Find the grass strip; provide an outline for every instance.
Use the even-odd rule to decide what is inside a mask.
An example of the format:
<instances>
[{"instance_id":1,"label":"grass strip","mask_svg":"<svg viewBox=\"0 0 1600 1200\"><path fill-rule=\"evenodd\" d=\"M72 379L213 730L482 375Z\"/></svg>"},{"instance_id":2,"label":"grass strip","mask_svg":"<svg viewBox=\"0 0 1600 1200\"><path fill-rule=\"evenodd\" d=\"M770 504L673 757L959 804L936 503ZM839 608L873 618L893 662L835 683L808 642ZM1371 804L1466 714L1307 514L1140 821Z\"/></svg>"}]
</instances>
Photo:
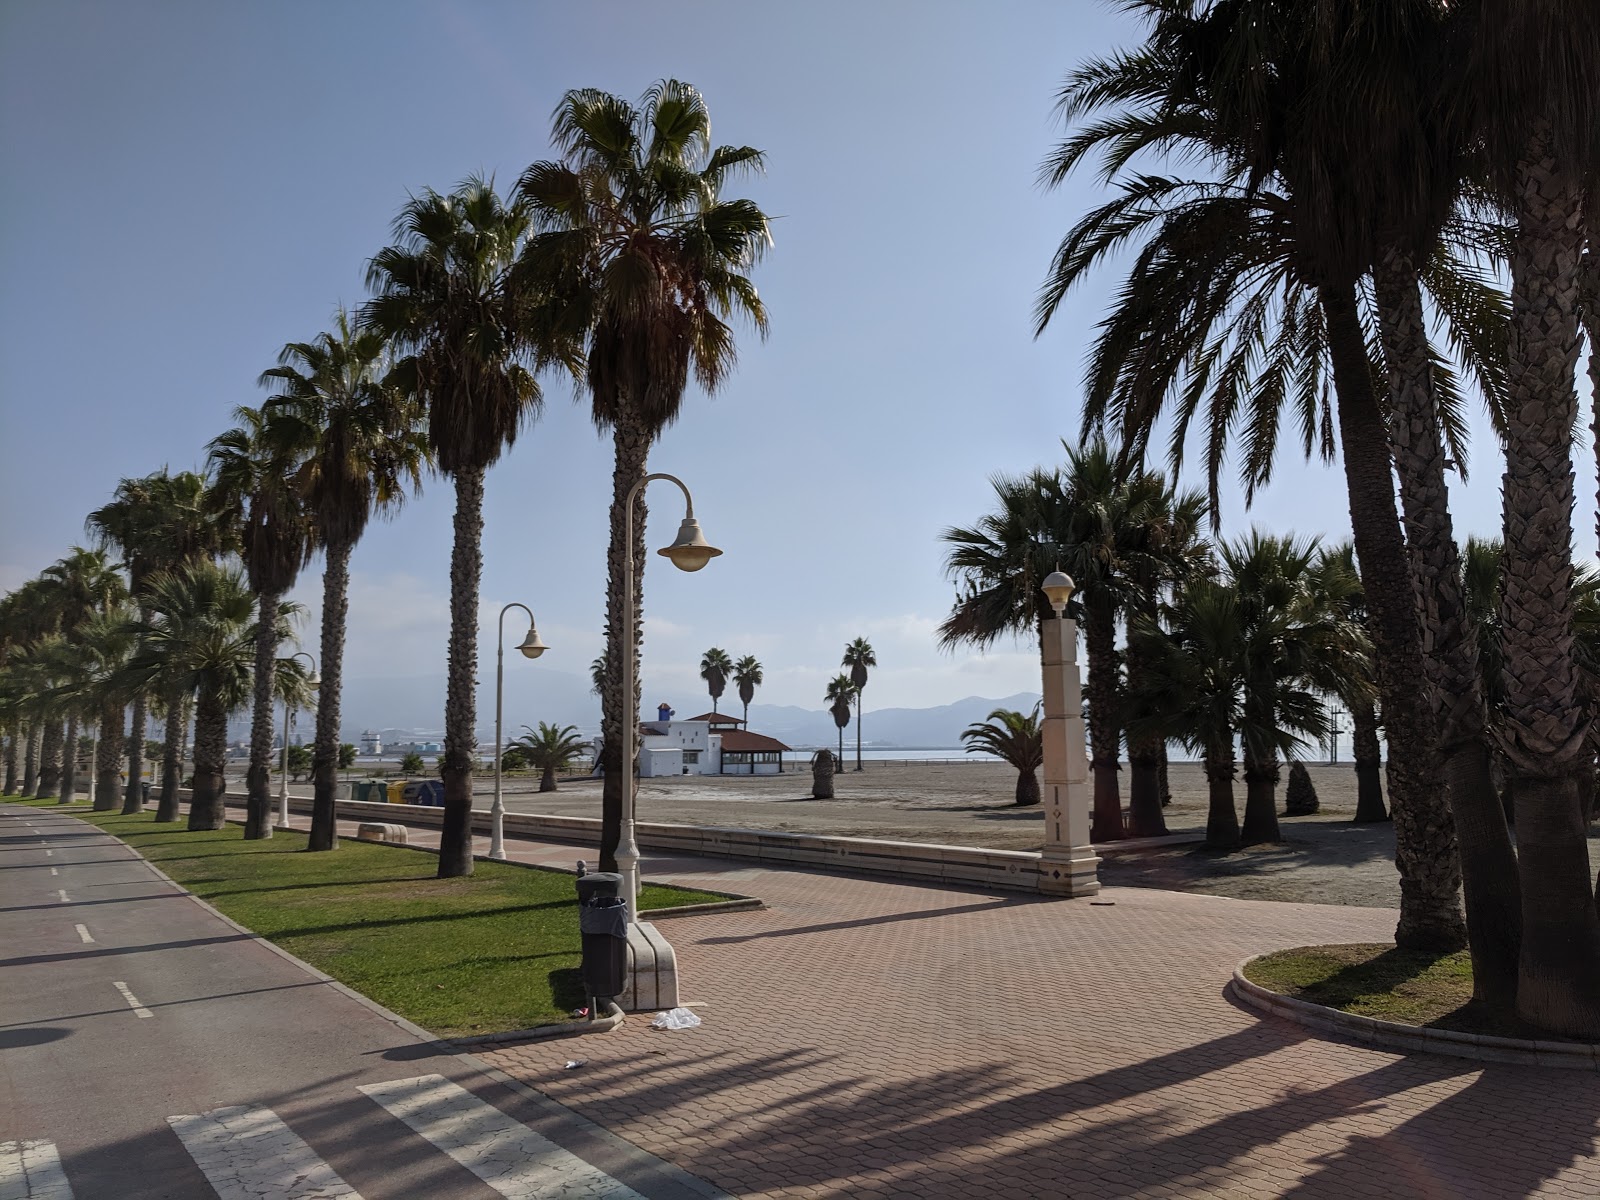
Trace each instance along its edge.
<instances>
[{"instance_id":1,"label":"grass strip","mask_svg":"<svg viewBox=\"0 0 1600 1200\"><path fill-rule=\"evenodd\" d=\"M1514 1019L1491 1012L1472 1002L1473 980L1470 956L1466 950L1447 954L1402 950L1391 944L1349 944L1303 947L1266 954L1245 966L1244 975L1252 982L1279 993L1360 1016L1409 1025L1514 1038L1553 1038L1551 1034Z\"/></svg>"},{"instance_id":2,"label":"grass strip","mask_svg":"<svg viewBox=\"0 0 1600 1200\"><path fill-rule=\"evenodd\" d=\"M584 1000L579 972L580 940L572 874L478 861L470 878L437 880L435 855L346 839L334 853L306 853L307 834L282 830L266 841L244 841L238 825L214 832L187 832L181 824L155 824L153 814L85 813L82 818L118 838L225 914L348 986L441 1036L472 1036L563 1021ZM725 900L725 896L659 885L644 886L639 910Z\"/></svg>"},{"instance_id":3,"label":"grass strip","mask_svg":"<svg viewBox=\"0 0 1600 1200\"><path fill-rule=\"evenodd\" d=\"M88 807L89 803L87 797L77 800L63 803L56 797L26 797L8 795L0 798L0 803L8 805L16 805L39 808L53 808L68 809Z\"/></svg>"}]
</instances>

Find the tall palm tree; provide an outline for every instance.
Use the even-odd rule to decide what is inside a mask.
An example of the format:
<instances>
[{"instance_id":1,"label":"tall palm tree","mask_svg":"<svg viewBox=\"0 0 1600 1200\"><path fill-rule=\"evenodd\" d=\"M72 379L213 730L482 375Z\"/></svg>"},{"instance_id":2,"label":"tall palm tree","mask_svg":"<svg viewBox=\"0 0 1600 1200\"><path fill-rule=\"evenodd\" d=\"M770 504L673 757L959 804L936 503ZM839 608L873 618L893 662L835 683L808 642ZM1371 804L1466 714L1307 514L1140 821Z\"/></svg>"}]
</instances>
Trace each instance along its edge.
<instances>
[{"instance_id":1,"label":"tall palm tree","mask_svg":"<svg viewBox=\"0 0 1600 1200\"><path fill-rule=\"evenodd\" d=\"M273 743L273 680L280 639L279 609L302 568L309 562L313 546L310 519L295 481L309 447L302 439L304 430L288 422L273 422L265 409L242 406L234 411L238 426L217 437L208 446L215 504L224 511L237 514L243 560L251 587L258 597L253 700L244 838L251 841L272 837L270 781Z\"/></svg>"},{"instance_id":2,"label":"tall palm tree","mask_svg":"<svg viewBox=\"0 0 1600 1200\"><path fill-rule=\"evenodd\" d=\"M1589 716L1582 704L1574 646L1572 437L1578 414L1575 378L1579 348L1580 265L1585 233L1584 195L1600 160L1600 11L1585 0L1475 0L1450 7L1464 46L1457 98L1496 191L1515 223L1509 251L1512 324L1502 503L1505 541L1500 621L1505 691L1499 739L1516 781L1517 838L1523 919L1517 987L1517 1012L1533 1025L1570 1035L1600 1038L1600 927L1575 776L1586 756Z\"/></svg>"},{"instance_id":3,"label":"tall palm tree","mask_svg":"<svg viewBox=\"0 0 1600 1200\"><path fill-rule=\"evenodd\" d=\"M337 847L335 812L343 658L348 606L350 556L372 517L392 515L409 491L420 492L422 470L432 459L421 425L422 411L416 399L387 378L388 353L381 333L354 329L344 309L336 314L336 330L308 343L289 343L279 355L279 366L262 373L261 382L278 390L263 406L288 443L308 447L294 479L325 556L316 728L312 769L314 796L308 850L325 850Z\"/></svg>"},{"instance_id":4,"label":"tall palm tree","mask_svg":"<svg viewBox=\"0 0 1600 1200\"><path fill-rule=\"evenodd\" d=\"M1019 771L1015 791L1015 803L1020 807L1040 804L1041 794L1037 772L1043 761L1043 741L1040 720L1041 701L1030 713L996 708L984 721L970 724L960 735L967 753L986 752L999 757Z\"/></svg>"},{"instance_id":5,"label":"tall palm tree","mask_svg":"<svg viewBox=\"0 0 1600 1200\"><path fill-rule=\"evenodd\" d=\"M824 699L837 728L839 740L839 758L842 763L843 749L843 732L850 722L855 691L855 686L849 675L840 674L830 681L827 687Z\"/></svg>"},{"instance_id":6,"label":"tall palm tree","mask_svg":"<svg viewBox=\"0 0 1600 1200\"><path fill-rule=\"evenodd\" d=\"M520 179L519 194L530 204L538 233L529 240L522 267L551 301L541 327L577 336L586 350L586 379L596 426L613 434L614 466L607 567L607 685L601 701L604 766L601 866L613 870L625 787L632 786L632 767L619 761L623 723L636 721L640 695L622 696L622 654L638 654L643 582L625 579L625 507L632 489L646 474L650 446L679 415L690 375L709 394L727 380L735 364L736 346L729 319L743 317L764 335L767 313L747 273L770 241L768 218L753 201L725 198L723 188L738 172L760 170L763 155L753 147L711 147L710 115L701 94L687 83L669 79L651 86L636 105L596 89L568 91L554 113L552 137L561 159L533 163ZM646 507L641 494L634 513L634 560L643 561ZM624 629L624 588L634 587L634 628Z\"/></svg>"},{"instance_id":7,"label":"tall palm tree","mask_svg":"<svg viewBox=\"0 0 1600 1200\"><path fill-rule=\"evenodd\" d=\"M862 770L861 732L862 704L862 694L868 679L869 668L878 666L873 647L864 637L857 637L846 646L841 665L847 668L855 688L857 746L856 751L856 771Z\"/></svg>"},{"instance_id":8,"label":"tall palm tree","mask_svg":"<svg viewBox=\"0 0 1600 1200\"><path fill-rule=\"evenodd\" d=\"M456 500L451 568L451 615L442 774L445 787L445 816L441 836L438 873L441 878L471 875L473 866L470 825L476 730L475 696L485 473L515 441L519 431L537 415L542 397L533 372L549 355L549 342L535 333L529 284L512 269L529 227L529 205L503 202L490 182L472 177L447 196L427 189L404 206L393 225L394 244L381 250L369 263L368 284L375 294L363 310L363 323L388 339L403 358L396 364L393 380L419 399L427 413L427 437L440 471L454 480Z\"/></svg>"},{"instance_id":9,"label":"tall palm tree","mask_svg":"<svg viewBox=\"0 0 1600 1200\"><path fill-rule=\"evenodd\" d=\"M713 702L713 713L717 713L717 705L725 689L728 678L732 675L734 667L733 661L726 651L720 648L712 647L702 657L699 670L701 679L706 682L710 696Z\"/></svg>"},{"instance_id":10,"label":"tall palm tree","mask_svg":"<svg viewBox=\"0 0 1600 1200\"><path fill-rule=\"evenodd\" d=\"M1095 351L1087 416L1092 424L1111 409L1134 442L1141 445L1169 394L1181 401L1172 446L1180 449L1193 413L1207 402L1212 479L1241 413L1250 421L1243 459L1247 484L1264 480L1274 458L1279 408L1297 409L1307 452L1341 449L1390 746L1389 768L1403 900L1397 939L1408 947L1455 948L1467 940L1457 897L1459 874L1451 816L1434 784L1432 731L1409 566L1395 502L1388 433L1359 312L1362 282L1380 247L1369 185L1348 162L1348 144L1375 140L1385 153L1403 153L1408 126L1394 136L1343 119L1345 95L1316 64L1317 39L1295 22L1309 9L1238 0L1208 5L1151 1L1152 38L1132 64L1101 63L1082 69L1062 94L1067 114L1076 118L1111 104L1127 106L1126 119L1097 120L1064 145L1047 170L1057 182L1093 152L1107 148L1110 174L1124 173L1120 196L1092 214L1063 242L1039 306L1041 328L1069 289L1106 254L1134 238L1146 242ZM1124 171L1130 156L1154 147L1208 162L1211 177L1190 182ZM1443 291L1467 299L1440 308L1452 320L1477 313L1474 290L1454 279ZM1332 378L1334 407L1324 397L1323 381Z\"/></svg>"},{"instance_id":11,"label":"tall palm tree","mask_svg":"<svg viewBox=\"0 0 1600 1200\"><path fill-rule=\"evenodd\" d=\"M575 726L558 726L539 721L538 731L524 725L527 735L512 741L509 748L520 748L527 763L542 772L539 793L558 791L556 773L567 769L582 747L583 742Z\"/></svg>"},{"instance_id":12,"label":"tall palm tree","mask_svg":"<svg viewBox=\"0 0 1600 1200\"><path fill-rule=\"evenodd\" d=\"M102 551L74 547L71 553L43 573L56 587L63 631L75 641L78 630L97 615L107 613L125 601L127 592L118 573ZM58 676L66 693L67 721L61 795L63 803L75 799L78 727L86 715L84 701L89 698L93 662L80 644L62 646L57 656Z\"/></svg>"},{"instance_id":13,"label":"tall palm tree","mask_svg":"<svg viewBox=\"0 0 1600 1200\"><path fill-rule=\"evenodd\" d=\"M1384 800L1378 714L1374 702L1375 690L1369 645L1367 654L1352 658L1332 693L1348 709L1352 720L1353 769L1358 783L1354 823L1382 823L1390 819ZM1348 543L1323 548L1313 569L1310 585L1319 597L1319 602L1358 628L1366 628L1364 602L1352 544Z\"/></svg>"},{"instance_id":14,"label":"tall palm tree","mask_svg":"<svg viewBox=\"0 0 1600 1200\"><path fill-rule=\"evenodd\" d=\"M733 669L733 678L743 706L743 722L748 729L748 709L754 697L755 691L764 681L762 664L752 655L745 655L736 662Z\"/></svg>"}]
</instances>

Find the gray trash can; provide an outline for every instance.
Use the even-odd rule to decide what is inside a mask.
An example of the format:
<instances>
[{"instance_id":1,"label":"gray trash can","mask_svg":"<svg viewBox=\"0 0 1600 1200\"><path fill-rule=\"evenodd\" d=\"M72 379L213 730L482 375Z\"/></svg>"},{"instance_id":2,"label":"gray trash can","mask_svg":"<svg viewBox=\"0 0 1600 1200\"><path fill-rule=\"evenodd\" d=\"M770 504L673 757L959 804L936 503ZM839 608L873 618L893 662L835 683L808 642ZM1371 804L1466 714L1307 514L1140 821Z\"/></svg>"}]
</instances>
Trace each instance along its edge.
<instances>
[{"instance_id":1,"label":"gray trash can","mask_svg":"<svg viewBox=\"0 0 1600 1200\"><path fill-rule=\"evenodd\" d=\"M577 878L582 959L581 971L586 995L591 998L590 1010L593 1017L600 1016L600 1001L612 1001L625 990L628 912L627 900L621 895L622 877L617 873L595 872Z\"/></svg>"}]
</instances>

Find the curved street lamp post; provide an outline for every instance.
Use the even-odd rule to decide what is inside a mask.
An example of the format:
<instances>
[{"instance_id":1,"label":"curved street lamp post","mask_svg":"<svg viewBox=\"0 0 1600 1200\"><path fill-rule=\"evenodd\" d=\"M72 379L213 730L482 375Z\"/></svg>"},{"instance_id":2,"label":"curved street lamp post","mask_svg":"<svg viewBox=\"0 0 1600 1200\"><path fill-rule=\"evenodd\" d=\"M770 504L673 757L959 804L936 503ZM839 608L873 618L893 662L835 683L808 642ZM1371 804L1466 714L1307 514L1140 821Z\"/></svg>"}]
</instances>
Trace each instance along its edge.
<instances>
[{"instance_id":1,"label":"curved street lamp post","mask_svg":"<svg viewBox=\"0 0 1600 1200\"><path fill-rule=\"evenodd\" d=\"M635 833L635 808L637 781L634 760L638 723L634 676L637 641L635 637L635 572L633 525L634 503L646 485L655 480L669 480L685 494L686 512L674 543L657 551L681 570L694 573L723 552L707 543L694 515L692 498L684 482L669 473L652 473L639 480L630 491L625 507L625 569L622 674L624 720L621 735L621 769L624 777L620 838L615 854L630 924L636 920L640 856Z\"/></svg>"},{"instance_id":2,"label":"curved street lamp post","mask_svg":"<svg viewBox=\"0 0 1600 1200\"><path fill-rule=\"evenodd\" d=\"M280 830L292 830L289 815L289 790L287 757L289 746L289 730L293 705L285 699L280 767L280 784L278 800L278 817L276 828ZM290 656L290 661L304 657L311 666L311 674L308 679L309 686L316 687L320 685L314 658L307 652L302 651Z\"/></svg>"},{"instance_id":3,"label":"curved street lamp post","mask_svg":"<svg viewBox=\"0 0 1600 1200\"><path fill-rule=\"evenodd\" d=\"M1044 578L1041 588L1054 611L1054 617L1040 622L1041 632L1044 719L1042 733L1045 796L1045 834L1040 861L1039 890L1047 894L1069 897L1091 896L1099 892L1098 861L1089 834L1089 785L1080 682L1076 661L1076 622L1064 614L1075 585L1070 577L1056 569Z\"/></svg>"},{"instance_id":4,"label":"curved street lamp post","mask_svg":"<svg viewBox=\"0 0 1600 1200\"><path fill-rule=\"evenodd\" d=\"M502 796L502 730L503 696L503 627L505 614L514 607L527 613L530 620L529 629L518 649L526 658L533 659L539 657L547 648L539 638L531 608L513 601L504 606L499 614L497 644L496 675L495 776L494 796L491 811L491 859L502 860L506 858L503 833L504 806Z\"/></svg>"}]
</instances>

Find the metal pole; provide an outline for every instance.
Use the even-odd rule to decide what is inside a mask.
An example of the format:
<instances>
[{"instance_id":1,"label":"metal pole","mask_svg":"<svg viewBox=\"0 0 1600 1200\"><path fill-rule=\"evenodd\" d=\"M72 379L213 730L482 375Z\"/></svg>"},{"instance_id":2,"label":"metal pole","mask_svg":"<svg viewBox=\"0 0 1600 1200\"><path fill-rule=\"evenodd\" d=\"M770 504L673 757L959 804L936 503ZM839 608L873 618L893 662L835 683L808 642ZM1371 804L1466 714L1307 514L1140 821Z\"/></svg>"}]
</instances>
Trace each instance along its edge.
<instances>
[{"instance_id":1,"label":"metal pole","mask_svg":"<svg viewBox=\"0 0 1600 1200\"><path fill-rule=\"evenodd\" d=\"M281 752L281 762L277 828L281 830L291 829L289 818L288 768L287 761L290 718L290 704L285 700L283 720L283 736Z\"/></svg>"},{"instance_id":2,"label":"metal pole","mask_svg":"<svg viewBox=\"0 0 1600 1200\"><path fill-rule=\"evenodd\" d=\"M622 893L627 900L628 921L634 923L639 891L639 850L636 839L635 820L637 782L634 769L635 744L638 724L634 688L636 642L635 633L635 568L633 529L633 510L637 498L647 484L655 480L668 480L677 485L685 496L687 517L693 517L692 497L682 481L668 473L651 473L639 480L629 492L625 508L625 583L622 660L623 719L621 732L622 814L619 842L615 855L618 871L623 877Z\"/></svg>"},{"instance_id":3,"label":"metal pole","mask_svg":"<svg viewBox=\"0 0 1600 1200\"><path fill-rule=\"evenodd\" d=\"M530 616L530 626L534 623L533 614L527 606L514 602L504 606L499 615L497 630L495 749L494 754L494 792L491 810L491 844L489 855L491 859L502 860L506 859L503 830L504 808L502 794L502 727L503 705L503 622L506 612L513 608L520 608Z\"/></svg>"}]
</instances>

